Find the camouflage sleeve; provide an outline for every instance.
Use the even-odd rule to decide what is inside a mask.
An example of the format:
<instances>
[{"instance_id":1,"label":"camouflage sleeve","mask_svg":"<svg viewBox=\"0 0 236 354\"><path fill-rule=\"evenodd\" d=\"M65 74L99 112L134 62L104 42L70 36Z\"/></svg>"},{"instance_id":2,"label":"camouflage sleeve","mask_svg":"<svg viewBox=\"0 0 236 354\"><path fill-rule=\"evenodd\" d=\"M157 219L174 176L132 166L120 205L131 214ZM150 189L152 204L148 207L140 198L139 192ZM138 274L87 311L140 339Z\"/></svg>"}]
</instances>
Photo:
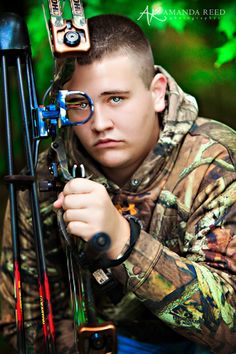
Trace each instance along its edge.
<instances>
[{"instance_id":1,"label":"camouflage sleeve","mask_svg":"<svg viewBox=\"0 0 236 354\"><path fill-rule=\"evenodd\" d=\"M32 223L31 210L29 202L28 191L18 192L18 207L19 231L21 255L22 299L24 314L24 325L26 334L27 352L36 352L35 347L40 348L42 333L42 322L40 308L40 301L38 289L38 275ZM69 291L65 258L64 252L58 234L55 214L52 210L52 204L56 197L49 193L40 200L40 207L43 224L43 234L47 268L50 285L53 314L57 334L60 332L59 328L65 328L61 323L64 318L67 321L72 318L69 312ZM7 340L10 343L16 348L16 330L14 290L11 226L9 207L8 202L4 224L2 242L0 282L1 302L1 325ZM69 333L72 333L71 323Z\"/></svg>"},{"instance_id":2,"label":"camouflage sleeve","mask_svg":"<svg viewBox=\"0 0 236 354\"><path fill-rule=\"evenodd\" d=\"M165 224L163 228L166 234L175 231L177 235L179 251L175 252L152 236L143 230L133 252L125 263L125 267L128 275L128 286L154 314L182 335L206 346L214 353L220 353L224 354L236 352L236 264L236 188L235 173L225 170L227 159L222 157L221 164L213 163L208 166L199 185L198 192L193 198L193 202L188 215L184 204L178 200L177 192L163 191L159 199L173 198L165 206ZM186 186L179 184L179 191L184 190ZM173 216L177 209L178 221ZM222 178L222 167L224 171Z\"/></svg>"}]
</instances>

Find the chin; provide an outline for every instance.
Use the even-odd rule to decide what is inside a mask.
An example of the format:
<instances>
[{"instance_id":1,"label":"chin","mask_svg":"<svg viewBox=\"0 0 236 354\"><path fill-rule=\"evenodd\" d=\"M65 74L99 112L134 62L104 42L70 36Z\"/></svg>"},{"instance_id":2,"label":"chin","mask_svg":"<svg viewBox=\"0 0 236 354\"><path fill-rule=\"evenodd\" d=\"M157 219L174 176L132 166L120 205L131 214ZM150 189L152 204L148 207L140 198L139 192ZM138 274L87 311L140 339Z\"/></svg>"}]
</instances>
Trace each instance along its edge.
<instances>
[{"instance_id":1,"label":"chin","mask_svg":"<svg viewBox=\"0 0 236 354\"><path fill-rule=\"evenodd\" d=\"M102 167L107 168L114 169L118 168L122 168L122 167L127 164L123 161L116 161L112 160L110 161L104 160L106 161L98 161L98 162Z\"/></svg>"},{"instance_id":2,"label":"chin","mask_svg":"<svg viewBox=\"0 0 236 354\"><path fill-rule=\"evenodd\" d=\"M114 158L111 158L97 159L97 162L102 166L106 168L112 168L110 169L117 168L121 168L126 166L128 161L126 160L113 157Z\"/></svg>"},{"instance_id":3,"label":"chin","mask_svg":"<svg viewBox=\"0 0 236 354\"><path fill-rule=\"evenodd\" d=\"M112 151L112 153L108 153L101 155L94 156L94 159L102 166L108 168L117 168L121 167L126 166L130 159L129 157L125 156L123 155L125 155L124 151L119 153L118 151Z\"/></svg>"}]
</instances>

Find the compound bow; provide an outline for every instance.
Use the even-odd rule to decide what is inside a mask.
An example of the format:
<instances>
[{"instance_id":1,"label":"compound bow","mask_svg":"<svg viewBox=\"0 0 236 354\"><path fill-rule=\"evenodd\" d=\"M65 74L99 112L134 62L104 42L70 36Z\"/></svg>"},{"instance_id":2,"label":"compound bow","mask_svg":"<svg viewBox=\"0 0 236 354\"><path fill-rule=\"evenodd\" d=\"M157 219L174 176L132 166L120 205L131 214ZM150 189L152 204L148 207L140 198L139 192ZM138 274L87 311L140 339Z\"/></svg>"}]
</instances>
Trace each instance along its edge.
<instances>
[{"instance_id":1,"label":"compound bow","mask_svg":"<svg viewBox=\"0 0 236 354\"><path fill-rule=\"evenodd\" d=\"M85 92L60 90L55 103L47 106L38 105L34 77L28 32L24 20L15 14L7 13L0 16L0 49L3 89L3 93L7 146L8 174L5 179L8 184L10 204L13 256L14 290L16 315L17 343L19 353L27 353L25 337L22 287L20 238L18 233L17 198L16 190L28 188L31 204L34 241L37 261L39 297L45 352L50 353L56 353L56 341L49 281L46 264L43 236L42 219L39 206L39 191L44 191L56 189L56 181L60 172L65 182L75 177L75 169L70 173L68 168L63 141L60 135L60 128L75 125L82 125L92 118L94 108L92 100ZM96 234L84 249L78 255L73 245L73 239L66 231L62 216L62 210L58 210L58 226L66 242L66 251L68 275L70 285L72 306L74 313L76 351L83 354L92 353L116 353L116 332L114 324L110 322L99 323L96 316L90 279L90 271L94 271L97 282L103 284L109 281L109 276L102 267L94 267L95 261L103 257L110 244L109 236L103 233ZM72 19L64 19L60 0L48 0L48 6L50 17L47 26L52 52L55 57L61 57L76 56L77 51L87 51L90 47L88 27L81 1L77 0L70 0ZM18 84L18 92L21 105L21 114L24 137L25 154L27 163L23 173L15 174L11 121L12 114L11 110L9 88L9 66L15 70ZM53 174L55 183L47 181L37 181L36 170L40 140L52 137L51 147L58 161L52 163L50 167ZM67 114L70 107L71 97L78 105L85 102L89 110L82 112L78 111L78 123L72 123ZM86 177L82 166L81 166L81 176Z\"/></svg>"}]
</instances>

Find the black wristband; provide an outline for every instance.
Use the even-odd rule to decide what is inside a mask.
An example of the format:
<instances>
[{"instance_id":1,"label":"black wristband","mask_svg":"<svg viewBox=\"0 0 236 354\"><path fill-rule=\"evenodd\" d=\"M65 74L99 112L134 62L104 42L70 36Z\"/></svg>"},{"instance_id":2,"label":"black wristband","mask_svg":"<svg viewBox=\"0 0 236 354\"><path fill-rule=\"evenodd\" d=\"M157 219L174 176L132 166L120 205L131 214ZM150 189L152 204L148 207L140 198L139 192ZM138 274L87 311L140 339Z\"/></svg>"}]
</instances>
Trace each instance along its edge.
<instances>
[{"instance_id":1,"label":"black wristband","mask_svg":"<svg viewBox=\"0 0 236 354\"><path fill-rule=\"evenodd\" d=\"M142 226L140 221L135 217L130 215L128 215L124 217L128 220L130 227L130 244L128 248L125 252L120 258L113 260L106 259L102 260L101 261L101 265L100 263L101 268L108 268L112 267L117 266L123 263L130 255L140 235L141 230Z\"/></svg>"}]
</instances>

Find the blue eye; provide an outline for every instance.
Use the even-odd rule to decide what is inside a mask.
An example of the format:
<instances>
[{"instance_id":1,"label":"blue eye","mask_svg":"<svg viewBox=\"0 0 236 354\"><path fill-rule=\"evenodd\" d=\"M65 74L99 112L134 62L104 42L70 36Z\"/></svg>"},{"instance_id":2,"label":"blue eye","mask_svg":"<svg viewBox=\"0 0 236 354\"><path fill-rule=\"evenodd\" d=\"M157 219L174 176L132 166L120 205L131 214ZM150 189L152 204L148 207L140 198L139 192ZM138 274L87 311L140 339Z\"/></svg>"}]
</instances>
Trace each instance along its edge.
<instances>
[{"instance_id":1,"label":"blue eye","mask_svg":"<svg viewBox=\"0 0 236 354\"><path fill-rule=\"evenodd\" d=\"M85 110L89 108L89 104L84 100L85 101L79 100L81 101L77 100L72 100L68 102L67 103L67 109L70 110Z\"/></svg>"},{"instance_id":2,"label":"blue eye","mask_svg":"<svg viewBox=\"0 0 236 354\"><path fill-rule=\"evenodd\" d=\"M121 97L117 96L114 96L110 98L111 102L116 104L121 102L123 99Z\"/></svg>"},{"instance_id":3,"label":"blue eye","mask_svg":"<svg viewBox=\"0 0 236 354\"><path fill-rule=\"evenodd\" d=\"M78 105L78 109L84 109L82 110L87 109L88 109L88 104L83 102L84 103L79 103Z\"/></svg>"}]
</instances>

